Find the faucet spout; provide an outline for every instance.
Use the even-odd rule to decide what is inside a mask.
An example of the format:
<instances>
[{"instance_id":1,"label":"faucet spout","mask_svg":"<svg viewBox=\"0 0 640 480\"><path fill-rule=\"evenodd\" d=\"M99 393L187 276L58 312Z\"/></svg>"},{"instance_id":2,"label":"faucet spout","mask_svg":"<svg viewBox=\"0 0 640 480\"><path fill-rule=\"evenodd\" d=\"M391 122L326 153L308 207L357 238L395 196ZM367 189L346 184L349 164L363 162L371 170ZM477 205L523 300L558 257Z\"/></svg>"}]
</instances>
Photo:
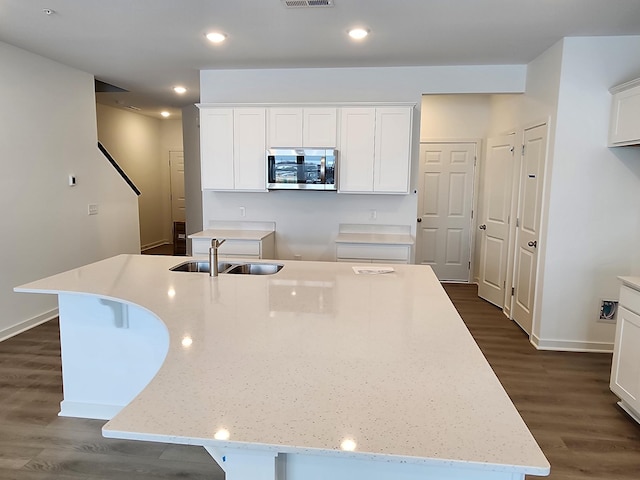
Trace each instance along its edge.
<instances>
[{"instance_id":1,"label":"faucet spout","mask_svg":"<svg viewBox=\"0 0 640 480\"><path fill-rule=\"evenodd\" d=\"M220 240L215 238L211 240L211 246L209 249L209 274L213 277L217 277L219 273L218 270L218 249L225 241L225 239Z\"/></svg>"}]
</instances>

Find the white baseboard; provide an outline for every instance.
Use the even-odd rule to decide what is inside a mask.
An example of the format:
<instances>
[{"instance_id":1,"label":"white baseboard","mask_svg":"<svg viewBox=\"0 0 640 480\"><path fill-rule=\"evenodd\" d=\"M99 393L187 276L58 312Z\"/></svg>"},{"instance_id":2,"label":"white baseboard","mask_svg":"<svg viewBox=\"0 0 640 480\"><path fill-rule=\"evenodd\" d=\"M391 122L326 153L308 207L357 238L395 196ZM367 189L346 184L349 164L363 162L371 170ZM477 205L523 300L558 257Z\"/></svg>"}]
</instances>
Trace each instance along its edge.
<instances>
[{"instance_id":1,"label":"white baseboard","mask_svg":"<svg viewBox=\"0 0 640 480\"><path fill-rule=\"evenodd\" d=\"M613 353L613 343L609 342L591 342L567 340L547 340L538 338L535 334L530 335L530 341L538 350L559 351L581 352L598 353Z\"/></svg>"},{"instance_id":2,"label":"white baseboard","mask_svg":"<svg viewBox=\"0 0 640 480\"><path fill-rule=\"evenodd\" d=\"M12 337L48 321L58 316L58 308L49 311L27 320L21 322L13 326L0 330L0 342L8 339Z\"/></svg>"},{"instance_id":3,"label":"white baseboard","mask_svg":"<svg viewBox=\"0 0 640 480\"><path fill-rule=\"evenodd\" d=\"M63 417L84 418L106 420L112 419L125 406L86 403L82 402L72 402L64 400L60 404L61 409L58 415Z\"/></svg>"}]
</instances>

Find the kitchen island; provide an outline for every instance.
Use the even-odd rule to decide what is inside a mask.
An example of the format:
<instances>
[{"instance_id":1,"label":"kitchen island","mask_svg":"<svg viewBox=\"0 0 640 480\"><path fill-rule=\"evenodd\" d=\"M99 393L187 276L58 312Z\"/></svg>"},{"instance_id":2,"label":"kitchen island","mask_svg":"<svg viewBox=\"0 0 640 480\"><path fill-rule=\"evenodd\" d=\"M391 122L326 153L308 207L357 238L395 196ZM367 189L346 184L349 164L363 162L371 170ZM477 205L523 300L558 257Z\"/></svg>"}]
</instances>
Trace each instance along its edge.
<instances>
[{"instance_id":1,"label":"kitchen island","mask_svg":"<svg viewBox=\"0 0 640 480\"><path fill-rule=\"evenodd\" d=\"M365 479L370 480L448 479L517 480L527 474L547 476L550 466L430 268L416 265L394 265L391 274L356 274L351 263L283 261L284 268L274 275L209 275L168 270L185 257L122 255L18 287L17 291L57 294L59 298L65 401L73 404L74 416L109 418L102 433L110 437L204 446L226 473L227 480ZM84 354L82 368L74 364Z\"/></svg>"}]
</instances>

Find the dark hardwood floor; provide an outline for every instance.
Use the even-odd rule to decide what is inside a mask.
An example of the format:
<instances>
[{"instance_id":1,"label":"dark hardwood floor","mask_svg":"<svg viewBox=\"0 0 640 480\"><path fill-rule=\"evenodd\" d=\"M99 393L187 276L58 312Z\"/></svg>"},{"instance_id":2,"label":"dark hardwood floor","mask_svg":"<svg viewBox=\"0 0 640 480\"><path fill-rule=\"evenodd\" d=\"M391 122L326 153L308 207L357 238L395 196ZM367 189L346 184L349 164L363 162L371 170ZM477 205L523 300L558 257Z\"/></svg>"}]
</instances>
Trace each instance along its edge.
<instances>
[{"instance_id":1,"label":"dark hardwood floor","mask_svg":"<svg viewBox=\"0 0 640 480\"><path fill-rule=\"evenodd\" d=\"M552 464L551 480L640 480L640 427L615 406L616 398L608 389L611 355L535 351L518 327L504 317L497 308L477 298L475 286L447 284L445 288L513 401ZM78 480L223 479L223 474L202 448L108 439L101 437L102 421L57 417L62 394L59 338L57 321L52 321L0 343L0 480Z\"/></svg>"}]
</instances>

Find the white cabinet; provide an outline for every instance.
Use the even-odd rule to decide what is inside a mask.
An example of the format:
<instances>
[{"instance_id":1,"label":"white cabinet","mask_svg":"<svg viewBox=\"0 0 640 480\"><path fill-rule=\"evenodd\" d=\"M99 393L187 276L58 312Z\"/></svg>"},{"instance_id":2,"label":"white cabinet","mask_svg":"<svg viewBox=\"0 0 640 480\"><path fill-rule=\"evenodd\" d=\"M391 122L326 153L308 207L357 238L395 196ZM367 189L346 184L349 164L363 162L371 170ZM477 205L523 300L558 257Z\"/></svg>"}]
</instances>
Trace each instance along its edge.
<instances>
[{"instance_id":1,"label":"white cabinet","mask_svg":"<svg viewBox=\"0 0 640 480\"><path fill-rule=\"evenodd\" d=\"M640 283L637 290L626 285L621 286L619 306L617 316L616 333L610 385L611 390L622 400L618 404L631 415L636 421L640 422Z\"/></svg>"},{"instance_id":2,"label":"white cabinet","mask_svg":"<svg viewBox=\"0 0 640 480\"><path fill-rule=\"evenodd\" d=\"M266 191L266 182L265 152L266 148L266 108L216 108L200 107L201 169L202 189L234 191Z\"/></svg>"},{"instance_id":3,"label":"white cabinet","mask_svg":"<svg viewBox=\"0 0 640 480\"><path fill-rule=\"evenodd\" d=\"M341 125L339 171L339 192L344 193L388 193L405 194L409 192L410 180L412 121L412 107L351 107L341 109Z\"/></svg>"},{"instance_id":4,"label":"white cabinet","mask_svg":"<svg viewBox=\"0 0 640 480\"><path fill-rule=\"evenodd\" d=\"M268 136L268 148L277 147L337 147L337 108L327 107L291 108L278 107L269 109Z\"/></svg>"},{"instance_id":5,"label":"white cabinet","mask_svg":"<svg viewBox=\"0 0 640 480\"><path fill-rule=\"evenodd\" d=\"M610 90L613 95L611 112L609 136L609 146L616 146L635 145L640 144L640 79L638 79L619 86L615 87Z\"/></svg>"}]
</instances>

